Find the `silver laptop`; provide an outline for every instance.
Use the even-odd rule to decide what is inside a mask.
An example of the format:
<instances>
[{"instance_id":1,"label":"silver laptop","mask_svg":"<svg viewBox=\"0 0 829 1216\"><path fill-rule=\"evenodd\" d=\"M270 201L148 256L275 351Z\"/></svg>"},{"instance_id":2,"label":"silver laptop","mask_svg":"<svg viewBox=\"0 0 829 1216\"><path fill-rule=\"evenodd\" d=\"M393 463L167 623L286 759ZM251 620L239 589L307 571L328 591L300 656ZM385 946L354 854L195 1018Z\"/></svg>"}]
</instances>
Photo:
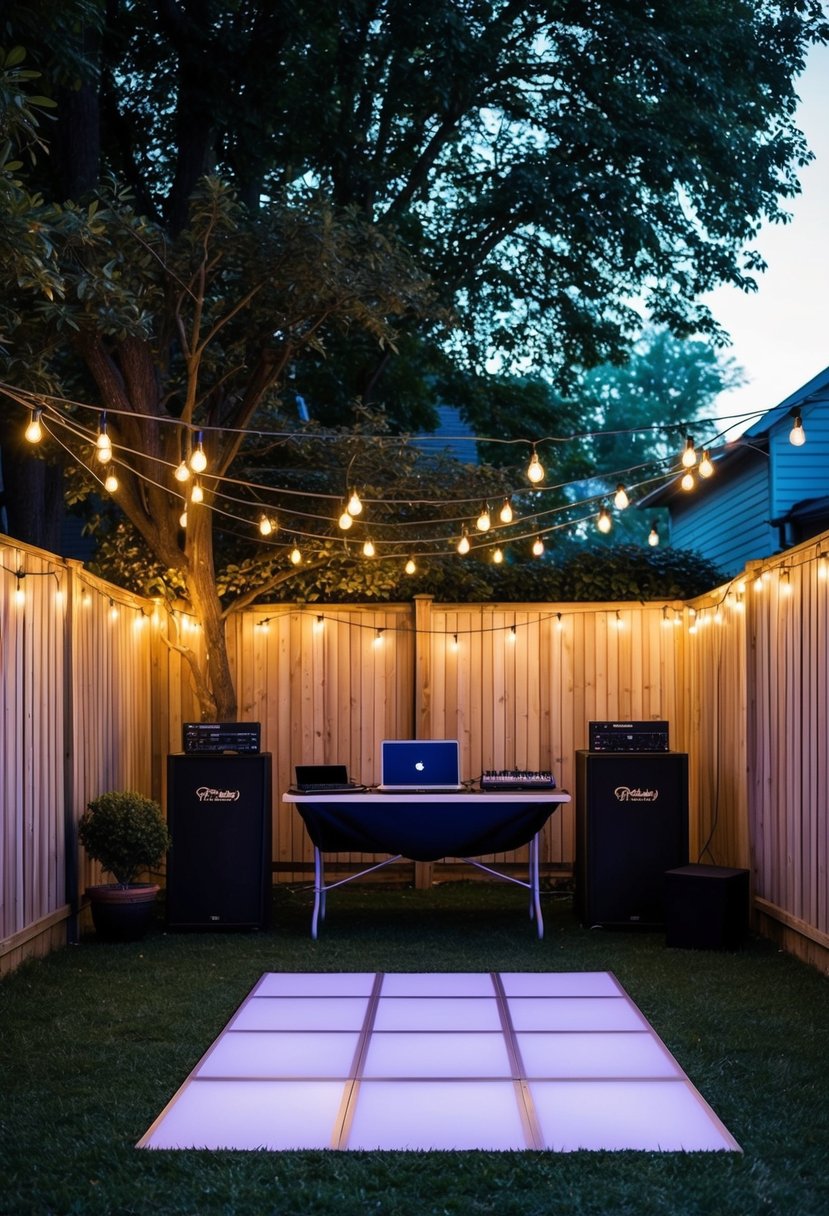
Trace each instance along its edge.
<instances>
[{"instance_id":1,"label":"silver laptop","mask_svg":"<svg viewBox=\"0 0 829 1216\"><path fill-rule=\"evenodd\" d=\"M381 783L377 789L382 792L421 792L425 793L456 792L463 789L460 779L459 741L455 740L384 740L381 744Z\"/></svg>"}]
</instances>

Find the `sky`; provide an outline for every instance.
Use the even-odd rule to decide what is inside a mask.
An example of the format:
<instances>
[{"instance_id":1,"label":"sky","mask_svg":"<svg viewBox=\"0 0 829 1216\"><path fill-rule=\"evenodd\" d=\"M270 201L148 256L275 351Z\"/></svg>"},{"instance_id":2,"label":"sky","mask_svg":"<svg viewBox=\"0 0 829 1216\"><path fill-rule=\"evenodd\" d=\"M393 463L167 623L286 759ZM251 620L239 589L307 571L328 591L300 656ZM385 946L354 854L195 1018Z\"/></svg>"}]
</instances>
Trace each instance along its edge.
<instances>
[{"instance_id":1,"label":"sky","mask_svg":"<svg viewBox=\"0 0 829 1216\"><path fill-rule=\"evenodd\" d=\"M705 298L718 320L731 335L733 345L726 351L744 370L749 382L743 387L721 395L716 406L719 416L754 410L763 412L775 406L829 365L829 47L824 46L811 50L805 71L796 84L801 101L797 120L816 159L800 174L802 194L788 205L793 220L787 225L767 225L753 244L763 255L769 267L759 279L759 291L748 296L733 288L723 288Z\"/></svg>"}]
</instances>

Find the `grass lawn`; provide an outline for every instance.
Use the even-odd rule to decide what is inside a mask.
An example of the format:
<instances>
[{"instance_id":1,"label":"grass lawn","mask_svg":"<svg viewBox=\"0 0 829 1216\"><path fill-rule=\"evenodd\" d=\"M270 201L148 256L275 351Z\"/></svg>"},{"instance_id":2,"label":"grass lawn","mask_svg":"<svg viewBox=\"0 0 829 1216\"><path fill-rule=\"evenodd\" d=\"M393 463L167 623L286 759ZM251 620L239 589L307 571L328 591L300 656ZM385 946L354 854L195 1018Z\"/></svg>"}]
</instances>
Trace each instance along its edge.
<instances>
[{"instance_id":1,"label":"grass lawn","mask_svg":"<svg viewBox=\"0 0 829 1216\"><path fill-rule=\"evenodd\" d=\"M140 943L106 946L89 934L80 944L26 965L0 984L0 1214L243 1216L313 1216L318 1213L444 1216L575 1214L659 1216L825 1216L829 1211L829 980L757 938L736 954L666 949L662 933L586 930L577 923L569 897L545 896L546 937L539 942L526 916L523 895L507 884L451 883L426 892L352 887L329 896L329 917L317 942L309 940L310 895L278 888L269 933L165 934L162 922ZM612 970L741 1146L744 1153L399 1153L138 1151L133 1147L264 971L376 971Z\"/></svg>"}]
</instances>

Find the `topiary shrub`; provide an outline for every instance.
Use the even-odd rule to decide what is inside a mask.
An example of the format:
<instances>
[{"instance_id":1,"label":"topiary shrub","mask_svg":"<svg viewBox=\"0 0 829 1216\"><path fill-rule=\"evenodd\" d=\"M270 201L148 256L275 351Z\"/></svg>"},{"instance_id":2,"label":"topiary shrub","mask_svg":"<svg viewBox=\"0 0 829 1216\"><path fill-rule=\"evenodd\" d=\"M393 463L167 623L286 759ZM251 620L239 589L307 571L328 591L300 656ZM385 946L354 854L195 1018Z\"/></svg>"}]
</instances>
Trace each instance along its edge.
<instances>
[{"instance_id":1,"label":"topiary shrub","mask_svg":"<svg viewBox=\"0 0 829 1216\"><path fill-rule=\"evenodd\" d=\"M161 808L157 802L131 791L111 791L103 794L89 802L79 822L78 836L89 857L99 862L103 870L112 874L119 885L126 886L135 882L141 873L158 866L172 842Z\"/></svg>"}]
</instances>

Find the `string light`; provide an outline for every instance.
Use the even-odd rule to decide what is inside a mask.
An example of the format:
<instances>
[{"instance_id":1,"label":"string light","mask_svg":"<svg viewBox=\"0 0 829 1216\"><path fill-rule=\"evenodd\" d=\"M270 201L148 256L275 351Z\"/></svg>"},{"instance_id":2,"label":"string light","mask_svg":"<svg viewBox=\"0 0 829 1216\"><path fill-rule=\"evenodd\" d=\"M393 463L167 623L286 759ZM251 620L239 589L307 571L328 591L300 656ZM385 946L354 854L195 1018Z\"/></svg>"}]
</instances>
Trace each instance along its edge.
<instances>
[{"instance_id":1,"label":"string light","mask_svg":"<svg viewBox=\"0 0 829 1216\"><path fill-rule=\"evenodd\" d=\"M662 611L662 627L670 627L671 622L668 618L668 611L667 606L663 606Z\"/></svg>"},{"instance_id":2,"label":"string light","mask_svg":"<svg viewBox=\"0 0 829 1216\"><path fill-rule=\"evenodd\" d=\"M405 563L405 570L406 574L411 575L415 573L417 568L414 560L411 558Z\"/></svg>"},{"instance_id":3,"label":"string light","mask_svg":"<svg viewBox=\"0 0 829 1216\"><path fill-rule=\"evenodd\" d=\"M190 477L190 470L186 462L182 460L177 467L174 473L175 479L181 483L186 482Z\"/></svg>"},{"instance_id":4,"label":"string light","mask_svg":"<svg viewBox=\"0 0 829 1216\"><path fill-rule=\"evenodd\" d=\"M294 566L301 564L302 560L302 554L295 542L290 553L290 561Z\"/></svg>"},{"instance_id":5,"label":"string light","mask_svg":"<svg viewBox=\"0 0 829 1216\"><path fill-rule=\"evenodd\" d=\"M510 626L510 630L506 636L506 640L511 644L515 644L517 640L517 632L516 627L514 624Z\"/></svg>"},{"instance_id":6,"label":"string light","mask_svg":"<svg viewBox=\"0 0 829 1216\"><path fill-rule=\"evenodd\" d=\"M680 483L682 489L687 492L693 490L695 486L695 480L692 473L688 470L683 476Z\"/></svg>"},{"instance_id":7,"label":"string light","mask_svg":"<svg viewBox=\"0 0 829 1216\"><path fill-rule=\"evenodd\" d=\"M190 456L189 463L190 469L197 474L204 472L207 466L207 458L203 448L203 432L198 430L197 437L197 443Z\"/></svg>"},{"instance_id":8,"label":"string light","mask_svg":"<svg viewBox=\"0 0 829 1216\"><path fill-rule=\"evenodd\" d=\"M556 612L556 620L555 627L558 632L562 632L564 627L563 623L562 614L561 612Z\"/></svg>"},{"instance_id":9,"label":"string light","mask_svg":"<svg viewBox=\"0 0 829 1216\"><path fill-rule=\"evenodd\" d=\"M540 557L544 552L544 544L540 537L536 537L532 546L532 553L534 557Z\"/></svg>"},{"instance_id":10,"label":"string light","mask_svg":"<svg viewBox=\"0 0 829 1216\"><path fill-rule=\"evenodd\" d=\"M197 479L193 485L190 498L191 503L202 503L204 500L204 492L200 483Z\"/></svg>"},{"instance_id":11,"label":"string light","mask_svg":"<svg viewBox=\"0 0 829 1216\"><path fill-rule=\"evenodd\" d=\"M622 618L619 610L615 610L615 618L613 622L614 625L617 630L620 630L624 628L624 622Z\"/></svg>"},{"instance_id":12,"label":"string light","mask_svg":"<svg viewBox=\"0 0 829 1216\"><path fill-rule=\"evenodd\" d=\"M503 552L500 547L496 547L494 551L492 556L492 560L494 564L502 564L504 559Z\"/></svg>"},{"instance_id":13,"label":"string light","mask_svg":"<svg viewBox=\"0 0 829 1216\"><path fill-rule=\"evenodd\" d=\"M614 503L617 509L623 510L629 506L629 497L623 484L619 483L614 498Z\"/></svg>"},{"instance_id":14,"label":"string light","mask_svg":"<svg viewBox=\"0 0 829 1216\"><path fill-rule=\"evenodd\" d=\"M459 651L459 645L458 634L454 633L452 639L449 645L450 650L456 653Z\"/></svg>"},{"instance_id":15,"label":"string light","mask_svg":"<svg viewBox=\"0 0 829 1216\"><path fill-rule=\"evenodd\" d=\"M353 524L353 517L345 507L339 517L338 524L341 530L345 531L351 528Z\"/></svg>"},{"instance_id":16,"label":"string light","mask_svg":"<svg viewBox=\"0 0 829 1216\"><path fill-rule=\"evenodd\" d=\"M22 606L25 602L25 593L23 580L26 576L25 571L20 569L14 573L17 580L14 595L14 600L17 606Z\"/></svg>"},{"instance_id":17,"label":"string light","mask_svg":"<svg viewBox=\"0 0 829 1216\"><path fill-rule=\"evenodd\" d=\"M370 558L376 556L376 549L371 539L367 539L363 545L362 551L364 556Z\"/></svg>"},{"instance_id":18,"label":"string light","mask_svg":"<svg viewBox=\"0 0 829 1216\"><path fill-rule=\"evenodd\" d=\"M319 633L323 630L325 621L324 620L324 615L318 614L314 623L314 632Z\"/></svg>"},{"instance_id":19,"label":"string light","mask_svg":"<svg viewBox=\"0 0 829 1216\"><path fill-rule=\"evenodd\" d=\"M104 487L107 492L111 494L115 493L117 491L119 483L117 477L114 472L110 472L105 479L104 483Z\"/></svg>"},{"instance_id":20,"label":"string light","mask_svg":"<svg viewBox=\"0 0 829 1216\"><path fill-rule=\"evenodd\" d=\"M499 517L502 523L507 524L511 523L514 517L513 509L509 499L506 497L499 513Z\"/></svg>"},{"instance_id":21,"label":"string light","mask_svg":"<svg viewBox=\"0 0 829 1216\"><path fill-rule=\"evenodd\" d=\"M533 446L533 452L528 466L526 471L526 475L529 481L534 484L540 483L545 478L545 470L539 460L535 446Z\"/></svg>"},{"instance_id":22,"label":"string light","mask_svg":"<svg viewBox=\"0 0 829 1216\"><path fill-rule=\"evenodd\" d=\"M653 522L648 537L648 544L652 547L658 546L660 541L658 530L656 522Z\"/></svg>"},{"instance_id":23,"label":"string light","mask_svg":"<svg viewBox=\"0 0 829 1216\"><path fill-rule=\"evenodd\" d=\"M353 517L355 517L361 514L363 510L363 504L356 490L354 490L351 495L346 508L349 514Z\"/></svg>"},{"instance_id":24,"label":"string light","mask_svg":"<svg viewBox=\"0 0 829 1216\"><path fill-rule=\"evenodd\" d=\"M788 569L785 568L780 571L780 589L783 596L791 596L793 589L790 580L790 574Z\"/></svg>"},{"instance_id":25,"label":"string light","mask_svg":"<svg viewBox=\"0 0 829 1216\"><path fill-rule=\"evenodd\" d=\"M274 524L271 518L264 514L261 514L258 525L260 534L264 537L271 535L274 530Z\"/></svg>"},{"instance_id":26,"label":"string light","mask_svg":"<svg viewBox=\"0 0 829 1216\"><path fill-rule=\"evenodd\" d=\"M488 504L484 504L476 521L476 526L479 531L484 532L488 531L491 526L491 519Z\"/></svg>"},{"instance_id":27,"label":"string light","mask_svg":"<svg viewBox=\"0 0 829 1216\"><path fill-rule=\"evenodd\" d=\"M712 476L714 472L714 466L710 458L708 450L705 449L699 464L698 472L701 478L708 478Z\"/></svg>"},{"instance_id":28,"label":"string light","mask_svg":"<svg viewBox=\"0 0 829 1216\"><path fill-rule=\"evenodd\" d=\"M789 436L790 443L795 446L802 446L806 441L806 437L799 411L792 411L793 423Z\"/></svg>"},{"instance_id":29,"label":"string light","mask_svg":"<svg viewBox=\"0 0 829 1216\"><path fill-rule=\"evenodd\" d=\"M384 642L384 629L385 628L381 627L376 630L375 638L373 640L373 645L377 648L382 647Z\"/></svg>"},{"instance_id":30,"label":"string light","mask_svg":"<svg viewBox=\"0 0 829 1216\"><path fill-rule=\"evenodd\" d=\"M692 438L690 436L686 436L684 449L681 456L681 463L684 468L689 469L693 468L697 462L697 457Z\"/></svg>"},{"instance_id":31,"label":"string light","mask_svg":"<svg viewBox=\"0 0 829 1216\"><path fill-rule=\"evenodd\" d=\"M181 529L186 529L188 520L187 512L186 508L181 514L179 518L179 525Z\"/></svg>"},{"instance_id":32,"label":"string light","mask_svg":"<svg viewBox=\"0 0 829 1216\"><path fill-rule=\"evenodd\" d=\"M116 622L120 614L119 609L114 600L110 599L109 604L109 617L112 622Z\"/></svg>"},{"instance_id":33,"label":"string light","mask_svg":"<svg viewBox=\"0 0 829 1216\"><path fill-rule=\"evenodd\" d=\"M99 431L96 440L96 450L97 458L100 463L108 463L112 458L112 448L111 441L108 435L107 430L106 414L103 412L100 417Z\"/></svg>"},{"instance_id":34,"label":"string light","mask_svg":"<svg viewBox=\"0 0 829 1216\"><path fill-rule=\"evenodd\" d=\"M466 529L464 528L463 533L457 545L457 552L461 555L465 555L469 553L470 549L470 543Z\"/></svg>"},{"instance_id":35,"label":"string light","mask_svg":"<svg viewBox=\"0 0 829 1216\"><path fill-rule=\"evenodd\" d=\"M34 445L42 441L43 435L43 431L41 421L42 409L36 408L32 411L32 415L24 433L26 440Z\"/></svg>"},{"instance_id":36,"label":"string light","mask_svg":"<svg viewBox=\"0 0 829 1216\"><path fill-rule=\"evenodd\" d=\"M597 527L600 532L607 535L611 530L612 526L612 521L606 507L603 505L597 518Z\"/></svg>"}]
</instances>

